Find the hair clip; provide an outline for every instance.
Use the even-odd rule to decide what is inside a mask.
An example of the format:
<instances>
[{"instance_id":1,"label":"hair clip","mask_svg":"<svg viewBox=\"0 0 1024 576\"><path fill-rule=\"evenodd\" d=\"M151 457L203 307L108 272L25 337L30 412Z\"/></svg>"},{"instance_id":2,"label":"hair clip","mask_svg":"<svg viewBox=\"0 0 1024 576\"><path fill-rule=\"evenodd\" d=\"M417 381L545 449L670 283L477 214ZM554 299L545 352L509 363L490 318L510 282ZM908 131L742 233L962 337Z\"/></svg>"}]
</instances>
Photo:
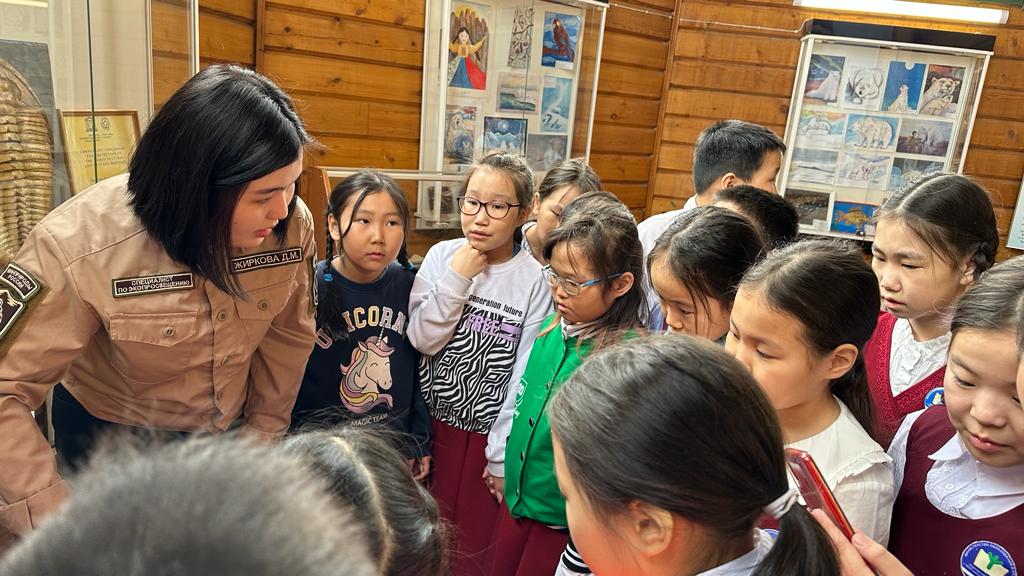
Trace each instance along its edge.
<instances>
[{"instance_id":1,"label":"hair clip","mask_svg":"<svg viewBox=\"0 0 1024 576\"><path fill-rule=\"evenodd\" d=\"M334 281L333 280L333 276L334 275L329 272L328 272L323 275L324 280L329 283Z\"/></svg>"}]
</instances>

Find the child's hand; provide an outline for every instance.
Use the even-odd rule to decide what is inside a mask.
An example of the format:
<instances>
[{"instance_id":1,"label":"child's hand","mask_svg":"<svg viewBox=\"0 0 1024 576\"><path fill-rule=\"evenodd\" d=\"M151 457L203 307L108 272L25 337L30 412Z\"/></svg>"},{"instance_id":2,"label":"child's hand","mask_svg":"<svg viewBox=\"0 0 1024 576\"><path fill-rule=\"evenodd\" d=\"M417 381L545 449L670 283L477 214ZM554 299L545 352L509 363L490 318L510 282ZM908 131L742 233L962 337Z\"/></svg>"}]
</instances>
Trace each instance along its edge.
<instances>
[{"instance_id":1,"label":"child's hand","mask_svg":"<svg viewBox=\"0 0 1024 576\"><path fill-rule=\"evenodd\" d=\"M842 576L912 576L914 575L897 559L882 546L869 538L861 532L855 532L852 544L845 536L832 522L824 512L818 509L811 513L828 535L836 549Z\"/></svg>"},{"instance_id":2,"label":"child's hand","mask_svg":"<svg viewBox=\"0 0 1024 576\"><path fill-rule=\"evenodd\" d=\"M491 495L494 496L499 504L503 502L504 496L504 478L502 477L493 476L485 467L482 476Z\"/></svg>"},{"instance_id":3,"label":"child's hand","mask_svg":"<svg viewBox=\"0 0 1024 576\"><path fill-rule=\"evenodd\" d=\"M430 455L406 460L406 463L410 470L416 480L423 480L430 473L432 459Z\"/></svg>"},{"instance_id":4,"label":"child's hand","mask_svg":"<svg viewBox=\"0 0 1024 576\"><path fill-rule=\"evenodd\" d=\"M451 262L451 269L462 277L470 280L482 272L487 263L486 253L477 249L467 242L454 253Z\"/></svg>"}]
</instances>

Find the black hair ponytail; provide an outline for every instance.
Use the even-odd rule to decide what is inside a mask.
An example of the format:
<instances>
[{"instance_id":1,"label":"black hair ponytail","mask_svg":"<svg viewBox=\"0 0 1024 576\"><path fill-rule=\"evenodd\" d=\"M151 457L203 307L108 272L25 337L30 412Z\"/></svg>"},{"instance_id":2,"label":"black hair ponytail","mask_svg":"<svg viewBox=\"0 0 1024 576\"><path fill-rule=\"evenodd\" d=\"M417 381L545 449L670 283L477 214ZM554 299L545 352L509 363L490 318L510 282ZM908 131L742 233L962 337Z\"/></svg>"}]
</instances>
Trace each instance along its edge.
<instances>
[{"instance_id":1,"label":"black hair ponytail","mask_svg":"<svg viewBox=\"0 0 1024 576\"><path fill-rule=\"evenodd\" d=\"M822 528L802 505L796 504L779 519L778 535L771 549L755 570L752 576L775 576L808 575L833 576L840 573L837 568L838 559L832 543Z\"/></svg>"}]
</instances>

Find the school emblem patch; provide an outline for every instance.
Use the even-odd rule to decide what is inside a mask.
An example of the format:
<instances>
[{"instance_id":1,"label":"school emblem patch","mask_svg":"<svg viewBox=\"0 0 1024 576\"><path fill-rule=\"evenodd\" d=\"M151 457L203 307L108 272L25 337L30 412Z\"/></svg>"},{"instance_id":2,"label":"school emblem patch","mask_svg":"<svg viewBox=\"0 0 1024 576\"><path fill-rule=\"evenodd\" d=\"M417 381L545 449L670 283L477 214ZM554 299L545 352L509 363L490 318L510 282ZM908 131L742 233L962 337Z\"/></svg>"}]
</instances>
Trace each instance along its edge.
<instances>
[{"instance_id":1,"label":"school emblem patch","mask_svg":"<svg viewBox=\"0 0 1024 576\"><path fill-rule=\"evenodd\" d=\"M1018 573L1014 561L1007 550L1000 545L990 541L975 541L965 548L961 556L961 572L963 576L1017 576Z\"/></svg>"},{"instance_id":2,"label":"school emblem patch","mask_svg":"<svg viewBox=\"0 0 1024 576\"><path fill-rule=\"evenodd\" d=\"M275 267L302 261L302 248L290 248L284 250L261 253L238 257L231 260L231 271L236 274L260 269Z\"/></svg>"},{"instance_id":3,"label":"school emblem patch","mask_svg":"<svg viewBox=\"0 0 1024 576\"><path fill-rule=\"evenodd\" d=\"M936 387L929 391L925 396L923 402L925 409L936 405L940 405L944 404L944 389L941 387Z\"/></svg>"},{"instance_id":4,"label":"school emblem patch","mask_svg":"<svg viewBox=\"0 0 1024 576\"><path fill-rule=\"evenodd\" d=\"M14 327L17 320L25 314L29 301L39 293L41 285L32 274L13 263L8 263L0 274L0 341Z\"/></svg>"}]
</instances>

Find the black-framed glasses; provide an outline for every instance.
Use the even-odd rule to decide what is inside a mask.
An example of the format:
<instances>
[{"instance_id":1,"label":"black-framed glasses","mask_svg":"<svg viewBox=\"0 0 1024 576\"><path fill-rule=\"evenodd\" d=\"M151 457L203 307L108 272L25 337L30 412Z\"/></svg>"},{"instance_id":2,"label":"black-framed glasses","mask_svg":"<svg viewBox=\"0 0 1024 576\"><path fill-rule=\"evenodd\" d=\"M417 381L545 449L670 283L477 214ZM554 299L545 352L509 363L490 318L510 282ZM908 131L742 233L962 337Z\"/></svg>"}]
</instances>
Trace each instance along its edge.
<instances>
[{"instance_id":1,"label":"black-framed glasses","mask_svg":"<svg viewBox=\"0 0 1024 576\"><path fill-rule=\"evenodd\" d=\"M483 208L488 216L495 219L502 219L507 216L511 208L523 206L520 204L513 204L501 201L483 202L470 196L462 196L457 198L460 211L466 215L475 216Z\"/></svg>"},{"instance_id":2,"label":"black-framed glasses","mask_svg":"<svg viewBox=\"0 0 1024 576\"><path fill-rule=\"evenodd\" d=\"M543 269L546 280L549 286L553 288L560 287L567 294L574 297L579 295L584 288L598 284L621 276L624 273L617 273L601 278L589 280L581 283L570 279L566 279L559 276L554 272L550 265L546 265Z\"/></svg>"}]
</instances>

